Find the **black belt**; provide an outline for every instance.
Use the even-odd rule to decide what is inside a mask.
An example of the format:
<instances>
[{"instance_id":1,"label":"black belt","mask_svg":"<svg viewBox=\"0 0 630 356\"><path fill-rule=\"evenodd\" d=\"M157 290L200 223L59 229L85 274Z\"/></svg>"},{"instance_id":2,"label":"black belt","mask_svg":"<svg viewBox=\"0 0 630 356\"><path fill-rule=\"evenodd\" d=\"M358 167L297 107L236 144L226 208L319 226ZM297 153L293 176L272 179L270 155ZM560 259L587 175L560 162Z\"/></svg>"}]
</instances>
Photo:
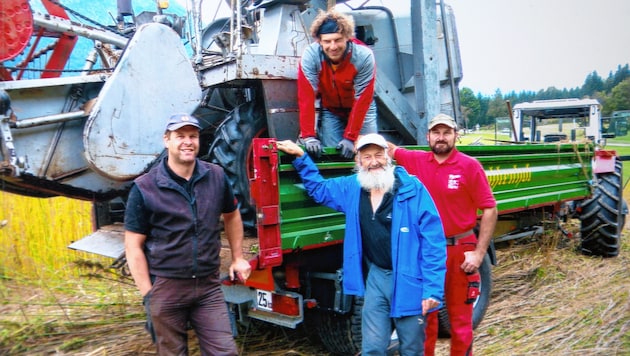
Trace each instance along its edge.
<instances>
[{"instance_id":1,"label":"black belt","mask_svg":"<svg viewBox=\"0 0 630 356\"><path fill-rule=\"evenodd\" d=\"M470 235L474 233L475 232L471 229L464 232L452 236L446 237L446 245L449 246L454 246L458 244L458 240L459 240Z\"/></svg>"}]
</instances>

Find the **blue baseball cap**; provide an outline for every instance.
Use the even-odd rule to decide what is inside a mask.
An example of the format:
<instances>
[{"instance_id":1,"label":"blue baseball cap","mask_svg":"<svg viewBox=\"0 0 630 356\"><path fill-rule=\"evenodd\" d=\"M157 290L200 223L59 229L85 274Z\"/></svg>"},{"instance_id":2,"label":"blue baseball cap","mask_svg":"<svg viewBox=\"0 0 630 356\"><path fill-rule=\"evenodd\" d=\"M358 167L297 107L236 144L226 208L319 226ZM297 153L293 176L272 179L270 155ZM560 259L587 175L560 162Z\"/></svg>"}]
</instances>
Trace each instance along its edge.
<instances>
[{"instance_id":1,"label":"blue baseball cap","mask_svg":"<svg viewBox=\"0 0 630 356\"><path fill-rule=\"evenodd\" d=\"M182 127L189 125L201 129L199 122L194 116L187 114L183 114L175 114L171 116L167 124L166 129L168 131L173 131L177 130Z\"/></svg>"}]
</instances>

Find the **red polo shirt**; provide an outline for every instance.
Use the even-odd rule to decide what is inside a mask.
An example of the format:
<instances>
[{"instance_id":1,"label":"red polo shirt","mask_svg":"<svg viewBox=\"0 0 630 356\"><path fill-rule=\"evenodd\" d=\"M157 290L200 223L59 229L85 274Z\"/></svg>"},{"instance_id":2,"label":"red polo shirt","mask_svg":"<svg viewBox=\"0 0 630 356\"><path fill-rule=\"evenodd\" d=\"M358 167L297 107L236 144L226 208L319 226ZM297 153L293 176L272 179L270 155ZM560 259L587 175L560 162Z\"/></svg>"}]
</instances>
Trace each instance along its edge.
<instances>
[{"instance_id":1,"label":"red polo shirt","mask_svg":"<svg viewBox=\"0 0 630 356\"><path fill-rule=\"evenodd\" d=\"M477 210L495 207L496 203L483 168L476 159L460 152L455 147L450 156L445 162L439 163L435 160L432 152L407 150L399 147L395 152L395 159L398 164L404 166L409 173L416 176L426 186L434 201L442 221L446 237L462 233L475 227L477 218Z\"/></svg>"}]
</instances>

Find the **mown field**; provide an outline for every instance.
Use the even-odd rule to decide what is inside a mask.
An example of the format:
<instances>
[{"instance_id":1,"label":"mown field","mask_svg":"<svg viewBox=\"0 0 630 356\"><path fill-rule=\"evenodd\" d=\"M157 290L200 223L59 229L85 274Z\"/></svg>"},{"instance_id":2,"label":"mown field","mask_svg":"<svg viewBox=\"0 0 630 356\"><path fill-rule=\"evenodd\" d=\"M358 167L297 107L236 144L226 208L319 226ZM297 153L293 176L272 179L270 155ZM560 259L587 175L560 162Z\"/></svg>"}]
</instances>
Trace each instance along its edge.
<instances>
[{"instance_id":1,"label":"mown field","mask_svg":"<svg viewBox=\"0 0 630 356\"><path fill-rule=\"evenodd\" d=\"M108 269L111 260L66 249L67 244L91 232L90 204L64 198L42 199L28 198L0 192L0 327L0 355L155 355L149 336L143 330L144 317L139 294L129 281ZM493 270L494 288L486 317L475 334L475 350L477 355L630 355L630 255L629 230L624 228L622 250L618 257L607 259L584 257L576 251L578 238L568 238L556 231L549 231L543 236L500 247L498 253L499 264ZM237 341L242 355L327 355L321 345L307 337L307 331L302 328L295 330L255 324L243 329ZM579 221L571 221L564 227L577 234ZM438 355L447 355L446 340L441 340ZM630 201L630 188L624 187L625 201ZM619 146L624 155L630 154L630 147ZM193 341L191 355L199 354Z\"/></svg>"}]
</instances>

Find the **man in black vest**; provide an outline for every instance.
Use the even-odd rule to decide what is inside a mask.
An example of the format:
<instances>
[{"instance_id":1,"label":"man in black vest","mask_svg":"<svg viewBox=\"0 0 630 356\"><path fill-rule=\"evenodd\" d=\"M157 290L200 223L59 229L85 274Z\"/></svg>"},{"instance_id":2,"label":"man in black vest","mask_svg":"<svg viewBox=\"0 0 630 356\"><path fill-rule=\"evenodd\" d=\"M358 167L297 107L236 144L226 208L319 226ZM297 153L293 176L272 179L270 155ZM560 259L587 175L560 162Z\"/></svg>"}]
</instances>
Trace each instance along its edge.
<instances>
[{"instance_id":1,"label":"man in black vest","mask_svg":"<svg viewBox=\"0 0 630 356\"><path fill-rule=\"evenodd\" d=\"M223 217L225 233L230 245L232 256L229 278L246 280L251 272L249 263L242 256L243 226L236 199L221 167L198 159L200 125L195 117L185 114L176 114L169 119L163 139L168 154L148 172L135 180L128 197L125 215L125 252L130 271L142 296L147 314L148 326L160 355L187 355L187 325L195 330L203 355L237 355L236 345L232 335L228 312L220 286L220 217Z\"/></svg>"}]
</instances>

